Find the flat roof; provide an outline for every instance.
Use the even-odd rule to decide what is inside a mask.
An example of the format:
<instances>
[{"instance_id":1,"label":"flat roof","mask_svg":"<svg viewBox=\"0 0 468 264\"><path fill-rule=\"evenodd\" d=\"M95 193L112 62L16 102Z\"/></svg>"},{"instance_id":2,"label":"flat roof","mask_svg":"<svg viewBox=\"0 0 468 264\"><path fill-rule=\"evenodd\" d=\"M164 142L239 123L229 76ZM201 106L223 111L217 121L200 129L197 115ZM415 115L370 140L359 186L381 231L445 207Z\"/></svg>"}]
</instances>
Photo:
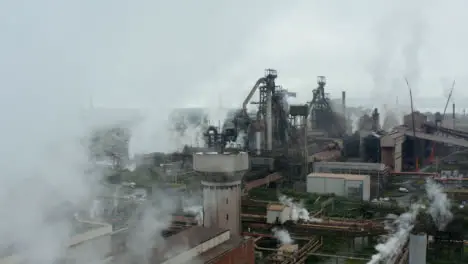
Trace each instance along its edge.
<instances>
[{"instance_id":1,"label":"flat roof","mask_svg":"<svg viewBox=\"0 0 468 264\"><path fill-rule=\"evenodd\" d=\"M84 222L80 222L75 220L72 225L72 227L73 235L82 234L94 229L100 228L105 226L106 224L107 223L102 223Z\"/></svg>"},{"instance_id":2,"label":"flat roof","mask_svg":"<svg viewBox=\"0 0 468 264\"><path fill-rule=\"evenodd\" d=\"M373 170L377 171L381 170L385 170L386 166L382 163L377 163L355 162L317 162L313 164L313 168L319 167L323 168L336 169L346 169L367 170Z\"/></svg>"},{"instance_id":3,"label":"flat roof","mask_svg":"<svg viewBox=\"0 0 468 264\"><path fill-rule=\"evenodd\" d=\"M236 235L234 235L227 241L218 245L215 247L207 251L202 253L198 258L205 262L203 263L207 263L222 257L227 253L232 250L249 241L240 236Z\"/></svg>"},{"instance_id":4,"label":"flat roof","mask_svg":"<svg viewBox=\"0 0 468 264\"><path fill-rule=\"evenodd\" d=\"M284 210L286 206L282 204L270 204L267 206L267 210L272 211L282 211Z\"/></svg>"},{"instance_id":5,"label":"flat roof","mask_svg":"<svg viewBox=\"0 0 468 264\"><path fill-rule=\"evenodd\" d=\"M420 132L416 132L413 135L413 131L409 130L405 131L405 135L409 137L413 137L415 135L417 138L424 139L431 141L460 146L464 147L468 147L468 140L457 138L447 137L434 135Z\"/></svg>"},{"instance_id":6,"label":"flat roof","mask_svg":"<svg viewBox=\"0 0 468 264\"><path fill-rule=\"evenodd\" d=\"M152 263L159 263L165 261L171 257L174 257L205 242L222 234L229 231L228 229L224 229L213 227L193 226L167 238L164 245L153 250ZM167 252L171 252L171 256L168 256Z\"/></svg>"},{"instance_id":7,"label":"flat roof","mask_svg":"<svg viewBox=\"0 0 468 264\"><path fill-rule=\"evenodd\" d=\"M334 178L338 179L355 180L364 180L370 177L369 175L348 174L344 174L328 173L317 173L313 172L315 173L311 173L306 177L317 178Z\"/></svg>"}]
</instances>

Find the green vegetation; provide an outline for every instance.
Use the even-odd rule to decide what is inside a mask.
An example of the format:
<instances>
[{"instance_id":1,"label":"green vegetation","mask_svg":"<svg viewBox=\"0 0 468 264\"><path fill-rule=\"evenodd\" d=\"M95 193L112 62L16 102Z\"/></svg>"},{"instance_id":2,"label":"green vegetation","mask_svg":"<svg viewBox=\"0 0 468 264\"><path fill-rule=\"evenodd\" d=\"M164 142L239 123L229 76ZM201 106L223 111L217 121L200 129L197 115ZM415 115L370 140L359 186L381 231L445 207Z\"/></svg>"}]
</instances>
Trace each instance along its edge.
<instances>
[{"instance_id":1,"label":"green vegetation","mask_svg":"<svg viewBox=\"0 0 468 264\"><path fill-rule=\"evenodd\" d=\"M395 204L388 206L383 206L376 204L349 199L342 197L337 197L333 195L321 195L308 193L298 192L291 190L281 190L281 192L277 192L271 189L263 188L257 188L249 191L249 197L255 200L274 201L278 201L279 194L282 194L294 199L297 202L301 202L306 209L311 212L315 212L323 209L324 214L330 217L352 218L363 219L369 219L375 217L382 217L390 213L400 213L404 212L404 209L399 207ZM328 200L333 197L332 201Z\"/></svg>"},{"instance_id":2,"label":"green vegetation","mask_svg":"<svg viewBox=\"0 0 468 264\"><path fill-rule=\"evenodd\" d=\"M150 187L153 183L161 180L160 175L158 171L151 167L141 166L132 171L125 169L116 170L108 176L108 181L112 183L130 182L134 182L136 187Z\"/></svg>"}]
</instances>

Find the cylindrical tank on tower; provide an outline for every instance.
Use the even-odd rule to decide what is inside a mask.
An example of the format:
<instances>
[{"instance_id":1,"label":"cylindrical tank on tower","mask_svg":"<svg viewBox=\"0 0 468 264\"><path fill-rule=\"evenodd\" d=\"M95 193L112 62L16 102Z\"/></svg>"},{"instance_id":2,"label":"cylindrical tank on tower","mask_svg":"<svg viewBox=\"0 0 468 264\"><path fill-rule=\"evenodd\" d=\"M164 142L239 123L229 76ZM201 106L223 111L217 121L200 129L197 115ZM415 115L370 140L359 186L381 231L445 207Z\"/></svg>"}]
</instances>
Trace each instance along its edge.
<instances>
[{"instance_id":1,"label":"cylindrical tank on tower","mask_svg":"<svg viewBox=\"0 0 468 264\"><path fill-rule=\"evenodd\" d=\"M193 168L202 175L203 201L204 212L203 225L207 227L214 226L227 229L236 234L240 234L241 230L241 198L242 188L241 186L243 174L249 169L249 158L247 153L243 152L239 152L219 153L214 152L210 153L196 153L193 157Z\"/></svg>"},{"instance_id":2,"label":"cylindrical tank on tower","mask_svg":"<svg viewBox=\"0 0 468 264\"><path fill-rule=\"evenodd\" d=\"M409 245L409 264L426 264L427 241L427 234L425 233L419 233L415 234L410 234Z\"/></svg>"}]
</instances>

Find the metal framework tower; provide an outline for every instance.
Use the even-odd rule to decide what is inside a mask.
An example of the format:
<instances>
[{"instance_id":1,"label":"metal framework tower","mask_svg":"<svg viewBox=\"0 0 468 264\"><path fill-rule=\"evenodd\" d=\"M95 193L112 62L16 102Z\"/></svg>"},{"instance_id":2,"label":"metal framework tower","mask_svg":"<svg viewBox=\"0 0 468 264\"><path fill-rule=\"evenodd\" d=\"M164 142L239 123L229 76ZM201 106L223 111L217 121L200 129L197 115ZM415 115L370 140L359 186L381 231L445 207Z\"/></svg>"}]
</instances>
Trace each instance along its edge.
<instances>
[{"instance_id":1,"label":"metal framework tower","mask_svg":"<svg viewBox=\"0 0 468 264\"><path fill-rule=\"evenodd\" d=\"M329 133L329 136L334 136L338 137L345 133L345 127L342 126L345 124L340 124L340 121L338 117L333 111L328 96L325 92L326 79L325 76L318 76L317 81L318 87L313 90L313 99L309 104L310 114L310 118L312 126L312 129L316 129L325 131Z\"/></svg>"}]
</instances>

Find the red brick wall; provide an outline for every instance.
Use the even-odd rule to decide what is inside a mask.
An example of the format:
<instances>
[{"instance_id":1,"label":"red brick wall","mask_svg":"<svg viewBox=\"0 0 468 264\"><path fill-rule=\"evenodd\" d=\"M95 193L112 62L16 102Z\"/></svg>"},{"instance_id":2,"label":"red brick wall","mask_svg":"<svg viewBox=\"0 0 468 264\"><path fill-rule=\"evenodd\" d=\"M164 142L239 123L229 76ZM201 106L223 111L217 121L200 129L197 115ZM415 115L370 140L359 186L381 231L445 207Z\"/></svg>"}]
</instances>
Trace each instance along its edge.
<instances>
[{"instance_id":1,"label":"red brick wall","mask_svg":"<svg viewBox=\"0 0 468 264\"><path fill-rule=\"evenodd\" d=\"M225 254L218 259L215 263L216 264L255 264L254 245L252 238L244 242L238 247Z\"/></svg>"}]
</instances>

